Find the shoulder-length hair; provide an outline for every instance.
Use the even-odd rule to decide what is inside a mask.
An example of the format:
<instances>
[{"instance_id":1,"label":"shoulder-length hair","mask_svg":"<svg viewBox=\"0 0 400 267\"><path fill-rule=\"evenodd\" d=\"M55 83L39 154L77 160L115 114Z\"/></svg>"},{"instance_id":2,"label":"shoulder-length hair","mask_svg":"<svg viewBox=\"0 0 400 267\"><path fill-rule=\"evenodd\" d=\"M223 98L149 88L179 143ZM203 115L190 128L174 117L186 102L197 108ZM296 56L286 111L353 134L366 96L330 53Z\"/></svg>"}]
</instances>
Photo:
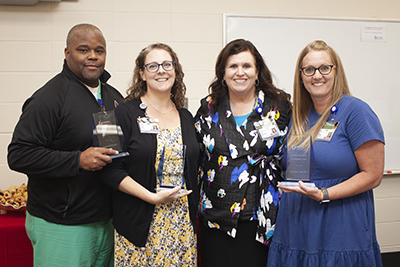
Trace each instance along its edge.
<instances>
[{"instance_id":1,"label":"shoulder-length hair","mask_svg":"<svg viewBox=\"0 0 400 267\"><path fill-rule=\"evenodd\" d=\"M184 74L180 63L177 55L170 46L162 43L156 43L148 46L141 51L135 61L135 67L133 73L133 77L130 83L130 85L126 92L128 94L124 101L132 100L140 97L145 95L147 91L147 83L141 78L140 71L145 71L144 65L147 54L151 51L155 49L159 49L167 51L170 55L174 63L175 61L175 81L172 87L170 97L178 109L183 107L185 99L186 87L183 81Z\"/></svg>"},{"instance_id":2,"label":"shoulder-length hair","mask_svg":"<svg viewBox=\"0 0 400 267\"><path fill-rule=\"evenodd\" d=\"M216 112L222 98L228 95L228 88L223 83L226 64L229 57L243 52L248 51L253 55L258 73L258 78L259 82L256 87L256 94L261 90L264 92L265 96L271 98L275 104L276 101L281 100L287 101L286 93L276 88L273 82L272 74L266 65L263 58L254 45L249 41L242 39L237 39L230 42L222 49L217 58L215 69L215 78L209 87L209 91L211 98L210 108L212 113Z\"/></svg>"},{"instance_id":3,"label":"shoulder-length hair","mask_svg":"<svg viewBox=\"0 0 400 267\"><path fill-rule=\"evenodd\" d=\"M294 78L293 95L293 103L292 126L289 134L296 134L301 135L306 134L306 132L312 136L312 141L314 142L320 130L328 118L331 112L330 108L338 102L343 95L350 95L350 93L344 69L340 58L336 51L331 47L327 45L324 41L316 40L306 46L299 55L297 60ZM334 84L332 93L332 97L321 117L312 128L308 130L309 126L308 116L313 104L310 94L306 89L302 81L301 69L302 67L302 62L304 58L309 52L314 50L315 51L326 51L329 55L334 66Z\"/></svg>"}]
</instances>

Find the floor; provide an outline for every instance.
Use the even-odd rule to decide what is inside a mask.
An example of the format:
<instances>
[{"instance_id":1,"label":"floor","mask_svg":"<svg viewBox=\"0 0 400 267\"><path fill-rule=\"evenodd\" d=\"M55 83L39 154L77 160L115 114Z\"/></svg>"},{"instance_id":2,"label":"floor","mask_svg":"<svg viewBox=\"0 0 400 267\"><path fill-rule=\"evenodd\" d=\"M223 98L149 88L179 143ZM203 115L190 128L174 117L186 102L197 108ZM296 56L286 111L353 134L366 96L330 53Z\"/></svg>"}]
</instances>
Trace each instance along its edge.
<instances>
[{"instance_id":1,"label":"floor","mask_svg":"<svg viewBox=\"0 0 400 267\"><path fill-rule=\"evenodd\" d=\"M400 265L400 252L396 252L392 253L385 253L381 254L382 258L383 267L399 267Z\"/></svg>"}]
</instances>

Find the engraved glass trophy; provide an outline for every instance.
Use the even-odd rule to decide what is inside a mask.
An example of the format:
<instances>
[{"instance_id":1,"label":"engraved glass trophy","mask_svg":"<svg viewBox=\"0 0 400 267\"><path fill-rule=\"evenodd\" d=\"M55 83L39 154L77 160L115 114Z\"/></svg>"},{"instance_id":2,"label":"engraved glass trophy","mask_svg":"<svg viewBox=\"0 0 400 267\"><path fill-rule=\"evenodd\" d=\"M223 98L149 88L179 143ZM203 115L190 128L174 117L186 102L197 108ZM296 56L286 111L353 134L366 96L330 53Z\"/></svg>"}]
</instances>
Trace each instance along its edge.
<instances>
[{"instance_id":1,"label":"engraved glass trophy","mask_svg":"<svg viewBox=\"0 0 400 267\"><path fill-rule=\"evenodd\" d=\"M101 111L101 112L93 114L93 146L98 147L111 148L120 152L116 155L108 155L112 158L117 158L127 156L130 154L122 151L122 145L124 142L124 138L123 133L121 128L118 124L115 115L114 111Z\"/></svg>"},{"instance_id":2,"label":"engraved glass trophy","mask_svg":"<svg viewBox=\"0 0 400 267\"><path fill-rule=\"evenodd\" d=\"M310 182L310 179L315 169L315 162L312 143L311 135L296 135L292 134L288 136L287 142L286 161L286 180L280 183L281 185L290 186L298 186L298 181L303 181L306 186L315 187L315 184Z\"/></svg>"},{"instance_id":3,"label":"engraved glass trophy","mask_svg":"<svg viewBox=\"0 0 400 267\"><path fill-rule=\"evenodd\" d=\"M175 188L176 186L180 186L181 188L178 193L187 193L185 186L188 174L187 153L186 145L170 146L164 145L163 150L159 158L159 162L158 167L156 172L157 180L157 184L156 191Z\"/></svg>"}]
</instances>

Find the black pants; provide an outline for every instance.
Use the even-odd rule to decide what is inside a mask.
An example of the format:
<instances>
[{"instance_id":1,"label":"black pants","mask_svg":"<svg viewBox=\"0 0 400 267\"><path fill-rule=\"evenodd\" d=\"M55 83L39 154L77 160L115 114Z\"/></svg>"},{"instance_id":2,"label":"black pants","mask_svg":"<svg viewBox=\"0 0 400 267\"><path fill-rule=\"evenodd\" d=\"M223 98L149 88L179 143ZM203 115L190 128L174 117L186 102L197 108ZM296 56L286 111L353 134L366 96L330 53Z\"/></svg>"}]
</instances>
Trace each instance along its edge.
<instances>
[{"instance_id":1,"label":"black pants","mask_svg":"<svg viewBox=\"0 0 400 267\"><path fill-rule=\"evenodd\" d=\"M268 247L255 240L258 221L239 221L236 237L234 238L219 230L214 228L209 228L205 226L203 221L200 216L200 229L199 236L201 259L202 267L251 267L266 267L268 254Z\"/></svg>"}]
</instances>

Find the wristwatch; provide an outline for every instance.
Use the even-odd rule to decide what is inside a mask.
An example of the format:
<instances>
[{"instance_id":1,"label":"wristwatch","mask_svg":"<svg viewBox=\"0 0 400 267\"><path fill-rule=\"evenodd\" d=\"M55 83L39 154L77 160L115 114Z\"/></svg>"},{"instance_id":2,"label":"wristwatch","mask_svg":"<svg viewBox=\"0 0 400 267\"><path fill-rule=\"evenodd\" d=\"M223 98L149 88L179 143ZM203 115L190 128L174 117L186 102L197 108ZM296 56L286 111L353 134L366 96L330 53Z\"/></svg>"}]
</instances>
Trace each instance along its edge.
<instances>
[{"instance_id":1,"label":"wristwatch","mask_svg":"<svg viewBox=\"0 0 400 267\"><path fill-rule=\"evenodd\" d=\"M329 195L329 194L326 188L324 187L320 189L322 193L322 198L319 203L319 204L328 203L330 202Z\"/></svg>"}]
</instances>

